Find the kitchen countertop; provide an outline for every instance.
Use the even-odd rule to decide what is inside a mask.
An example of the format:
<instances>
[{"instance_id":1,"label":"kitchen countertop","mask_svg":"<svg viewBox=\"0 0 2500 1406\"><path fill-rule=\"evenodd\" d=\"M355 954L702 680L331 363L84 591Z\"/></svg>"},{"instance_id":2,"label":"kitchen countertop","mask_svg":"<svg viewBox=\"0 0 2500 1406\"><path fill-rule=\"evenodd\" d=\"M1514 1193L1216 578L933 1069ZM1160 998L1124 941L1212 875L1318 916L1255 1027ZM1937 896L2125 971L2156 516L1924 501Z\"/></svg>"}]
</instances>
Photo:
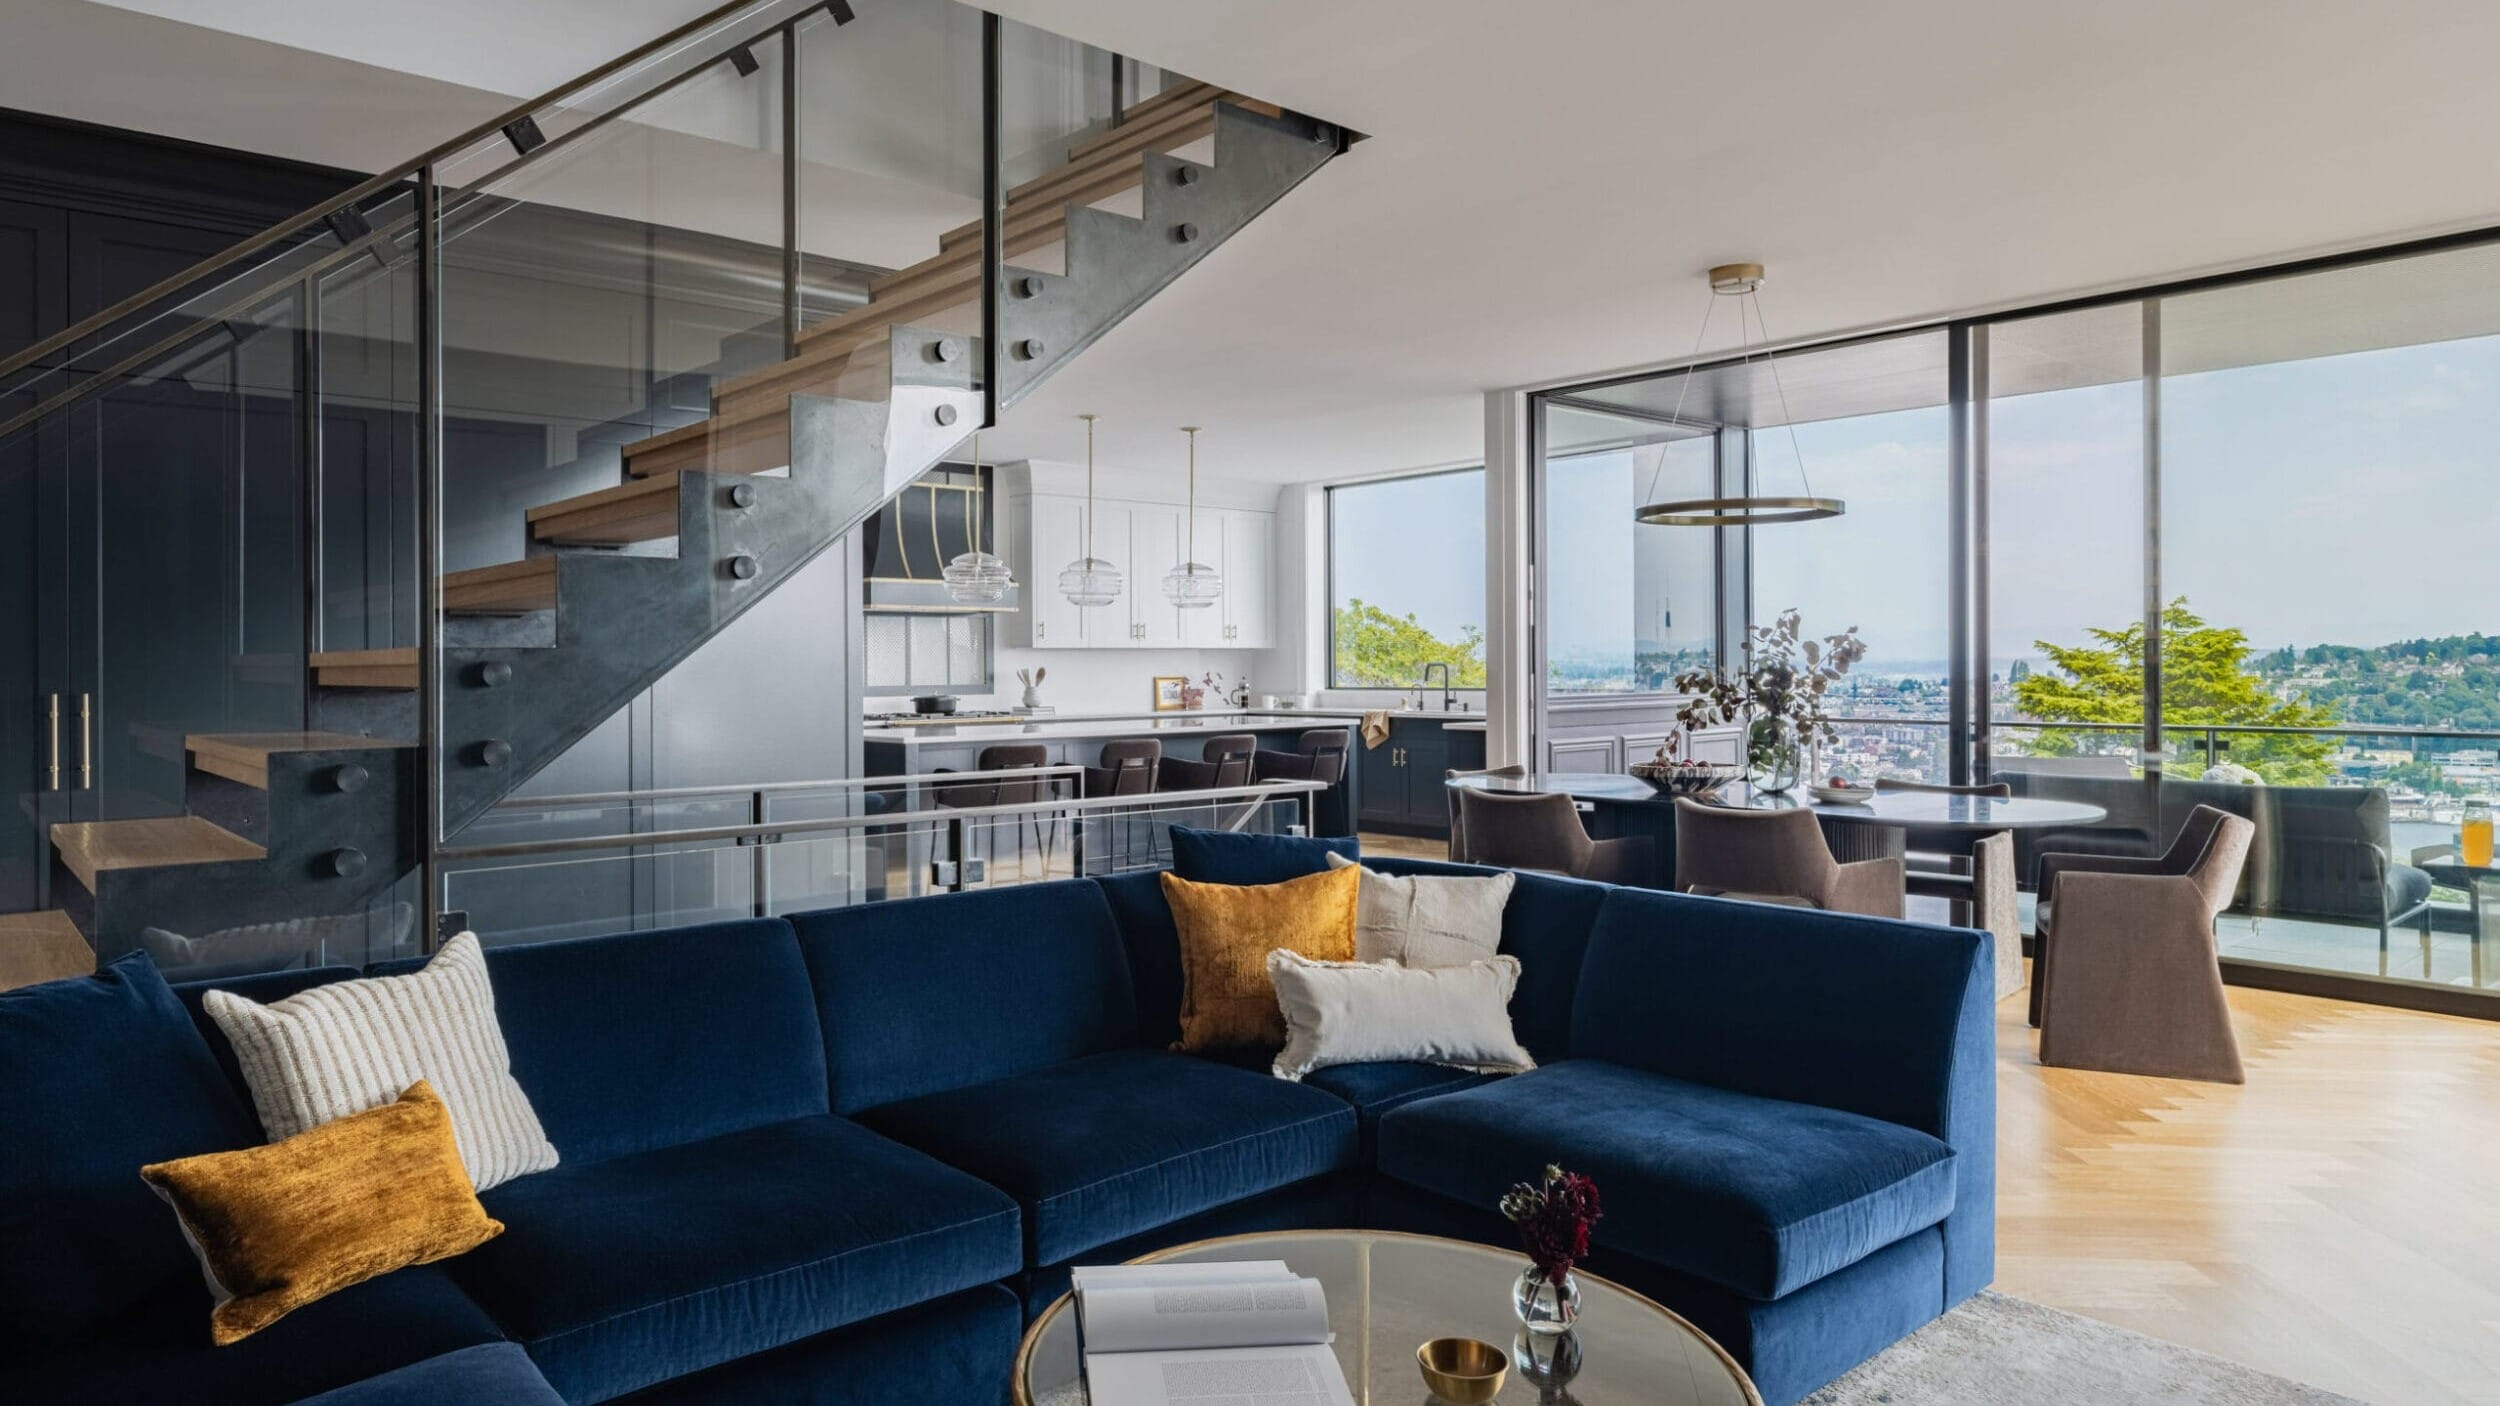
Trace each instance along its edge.
<instances>
[{"instance_id":1,"label":"kitchen countertop","mask_svg":"<svg viewBox=\"0 0 2500 1406\"><path fill-rule=\"evenodd\" d=\"M1174 731L1270 730L1308 726L1351 725L1359 722L1367 710L1332 708L1320 709L1183 710L1136 713L1061 713L966 719L960 723L865 727L861 736L867 741L951 743L968 739L1083 739ZM1483 731L1482 715L1444 714L1437 711L1388 710L1390 718L1465 718L1469 721L1445 722L1445 730Z\"/></svg>"}]
</instances>

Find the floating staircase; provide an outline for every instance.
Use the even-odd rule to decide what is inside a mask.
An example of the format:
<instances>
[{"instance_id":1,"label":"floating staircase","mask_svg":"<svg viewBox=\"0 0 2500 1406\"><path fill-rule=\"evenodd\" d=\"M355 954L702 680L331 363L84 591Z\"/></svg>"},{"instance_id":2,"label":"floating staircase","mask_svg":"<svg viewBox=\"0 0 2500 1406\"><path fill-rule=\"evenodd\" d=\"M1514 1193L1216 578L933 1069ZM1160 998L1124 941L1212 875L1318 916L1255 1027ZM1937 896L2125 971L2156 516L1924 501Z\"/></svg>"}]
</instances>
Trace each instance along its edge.
<instances>
[{"instance_id":1,"label":"floating staircase","mask_svg":"<svg viewBox=\"0 0 2500 1406\"><path fill-rule=\"evenodd\" d=\"M984 346L961 326L979 318L985 277L981 223L946 231L931 258L872 280L870 301L802 331L789 360L713 385L706 419L623 446L619 483L527 509L525 558L446 574L438 580L445 635L439 750L445 830L456 832L574 744L950 452L981 424ZM53 838L70 910L108 955L127 946L137 923L201 932L353 909L392 885L416 863L413 805L420 756L415 737L419 652L405 648L316 653L309 660L319 732L189 737L188 815L54 827ZM1067 164L1008 192L1002 215L1006 266L997 303L999 404L1015 402L1345 148L1342 130L1206 84L1186 83L1130 110L1121 123L1072 145ZM1214 157L1201 164L1172 153L1211 137Z\"/></svg>"}]
</instances>

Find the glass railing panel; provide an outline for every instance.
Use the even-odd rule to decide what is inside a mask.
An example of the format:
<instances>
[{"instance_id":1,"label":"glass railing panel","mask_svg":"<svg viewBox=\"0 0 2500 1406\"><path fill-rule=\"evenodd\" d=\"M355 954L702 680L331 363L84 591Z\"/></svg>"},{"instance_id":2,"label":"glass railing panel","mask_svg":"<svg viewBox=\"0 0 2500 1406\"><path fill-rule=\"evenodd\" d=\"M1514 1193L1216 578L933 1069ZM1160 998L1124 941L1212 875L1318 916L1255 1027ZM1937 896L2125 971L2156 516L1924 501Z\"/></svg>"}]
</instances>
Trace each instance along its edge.
<instances>
[{"instance_id":1,"label":"glass railing panel","mask_svg":"<svg viewBox=\"0 0 2500 1406\"><path fill-rule=\"evenodd\" d=\"M1307 791L1296 787L1242 788L1203 795L1150 795L1131 800L1077 799L1067 778L1051 778L1054 795L1006 804L957 790L964 804L860 813L831 786L794 807L847 812L803 821L784 815L762 824L675 827L636 834L601 828L628 814L643 818L640 802L602 809L600 803L509 808L518 824L495 817L499 841L463 846L445 855L441 907L460 916L491 945L757 916L800 913L908 897L1168 868L1174 824L1264 834L1307 833ZM703 805L742 810L758 797L723 793ZM987 782L953 783L983 791ZM898 795L862 788L857 795Z\"/></svg>"}]
</instances>

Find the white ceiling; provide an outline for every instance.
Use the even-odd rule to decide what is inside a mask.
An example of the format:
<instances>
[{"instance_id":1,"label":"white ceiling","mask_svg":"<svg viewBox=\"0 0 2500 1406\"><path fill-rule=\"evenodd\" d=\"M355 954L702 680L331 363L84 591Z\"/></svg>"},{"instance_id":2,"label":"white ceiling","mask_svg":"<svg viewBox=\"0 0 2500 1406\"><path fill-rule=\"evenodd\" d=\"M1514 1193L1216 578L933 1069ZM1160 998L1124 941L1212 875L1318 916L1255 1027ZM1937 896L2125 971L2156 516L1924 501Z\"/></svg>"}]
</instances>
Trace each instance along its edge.
<instances>
[{"instance_id":1,"label":"white ceiling","mask_svg":"<svg viewBox=\"0 0 2500 1406\"><path fill-rule=\"evenodd\" d=\"M2500 10L2486 0L2093 0L1759 1L1743 8L1681 0L1259 0L989 0L1008 16L1338 120L1372 135L1037 392L985 449L1065 460L1082 454L1076 410L1100 410L1105 462L1177 467L1175 424L1204 423L1206 470L1287 481L1453 462L1479 453L1483 389L1580 377L1672 358L1691 349L1708 264L1747 257L1770 265L1762 304L1781 338L1929 318L2500 220L2500 86L2488 81ZM11 31L82 12L128 22L105 67L70 74L12 33L0 46L0 102L132 125L347 164L384 165L476 119L477 91L536 91L706 7L703 0L121 0L119 4L311 48L344 62L294 65L282 123L258 103L216 96L241 47L132 38L129 22L194 36L202 32L73 0L8 0ZM428 123L412 111L431 93L448 109ZM358 116L377 102L394 104L390 122Z\"/></svg>"}]
</instances>

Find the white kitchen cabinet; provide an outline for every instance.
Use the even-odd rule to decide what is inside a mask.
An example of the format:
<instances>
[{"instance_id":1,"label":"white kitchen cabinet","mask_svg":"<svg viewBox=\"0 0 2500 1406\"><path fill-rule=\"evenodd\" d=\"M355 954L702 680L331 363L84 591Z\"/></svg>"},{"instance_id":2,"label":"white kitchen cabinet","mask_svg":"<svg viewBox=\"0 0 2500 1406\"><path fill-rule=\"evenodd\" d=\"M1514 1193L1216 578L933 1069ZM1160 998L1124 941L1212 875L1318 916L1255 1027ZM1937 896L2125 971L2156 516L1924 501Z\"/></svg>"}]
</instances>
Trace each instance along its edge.
<instances>
[{"instance_id":1,"label":"white kitchen cabinet","mask_svg":"<svg viewBox=\"0 0 2500 1406\"><path fill-rule=\"evenodd\" d=\"M1222 647L1241 649L1269 648L1275 644L1274 580L1276 568L1276 531L1273 513L1225 509L1221 516L1224 555L1220 565L1226 576L1221 608L1225 618Z\"/></svg>"},{"instance_id":2,"label":"white kitchen cabinet","mask_svg":"<svg viewBox=\"0 0 2500 1406\"><path fill-rule=\"evenodd\" d=\"M1035 648L1256 649L1274 645L1275 530L1273 513L1200 507L1196 525L1196 558L1223 573L1226 593L1216 606L1187 612L1170 605L1161 594L1162 576L1183 560L1189 545L1184 505L1095 499L1092 553L1116 565L1125 579L1121 599L1107 606L1080 609L1057 590L1058 573L1085 553L1085 501L1082 496L1036 493L1018 497L1023 564L1019 567L1030 645Z\"/></svg>"},{"instance_id":3,"label":"white kitchen cabinet","mask_svg":"<svg viewBox=\"0 0 2500 1406\"><path fill-rule=\"evenodd\" d=\"M1085 554L1084 500L1035 494L1020 500L1027 508L1024 559L1018 571L1032 648L1086 648L1088 617L1102 613L1074 606L1057 588L1057 575L1068 563Z\"/></svg>"},{"instance_id":4,"label":"white kitchen cabinet","mask_svg":"<svg viewBox=\"0 0 2500 1406\"><path fill-rule=\"evenodd\" d=\"M1181 561L1184 549L1183 508L1145 503L1126 504L1129 523L1129 551L1136 565L1130 577L1127 595L1130 617L1134 624L1134 643L1141 648L1174 649L1188 646L1181 617L1202 612L1180 610L1162 597L1162 578Z\"/></svg>"}]
</instances>

